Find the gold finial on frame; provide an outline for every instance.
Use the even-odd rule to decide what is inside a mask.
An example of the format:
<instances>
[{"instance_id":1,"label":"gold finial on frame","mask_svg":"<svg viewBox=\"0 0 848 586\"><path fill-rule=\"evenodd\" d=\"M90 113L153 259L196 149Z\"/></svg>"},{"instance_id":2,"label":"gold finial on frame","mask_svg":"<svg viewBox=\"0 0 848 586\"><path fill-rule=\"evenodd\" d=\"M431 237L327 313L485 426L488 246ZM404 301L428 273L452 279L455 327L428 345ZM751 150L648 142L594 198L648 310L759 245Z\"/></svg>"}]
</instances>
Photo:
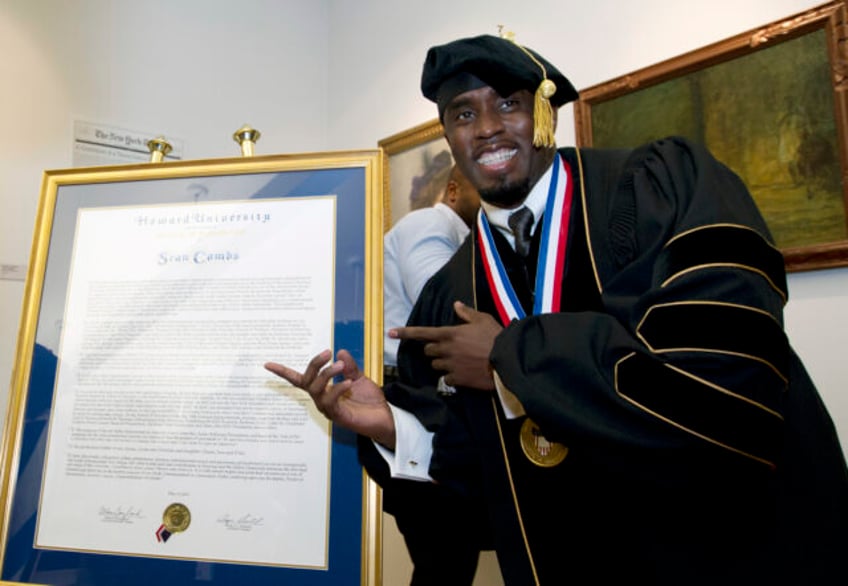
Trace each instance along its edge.
<instances>
[{"instance_id":1,"label":"gold finial on frame","mask_svg":"<svg viewBox=\"0 0 848 586\"><path fill-rule=\"evenodd\" d=\"M233 139L240 144L243 156L250 157L254 155L254 147L256 140L257 142L261 135L259 131L245 124L233 134Z\"/></svg>"},{"instance_id":2,"label":"gold finial on frame","mask_svg":"<svg viewBox=\"0 0 848 586\"><path fill-rule=\"evenodd\" d=\"M149 163L157 163L162 162L164 158L172 149L172 145L165 140L163 136L159 136L148 141L147 146L151 154Z\"/></svg>"}]
</instances>

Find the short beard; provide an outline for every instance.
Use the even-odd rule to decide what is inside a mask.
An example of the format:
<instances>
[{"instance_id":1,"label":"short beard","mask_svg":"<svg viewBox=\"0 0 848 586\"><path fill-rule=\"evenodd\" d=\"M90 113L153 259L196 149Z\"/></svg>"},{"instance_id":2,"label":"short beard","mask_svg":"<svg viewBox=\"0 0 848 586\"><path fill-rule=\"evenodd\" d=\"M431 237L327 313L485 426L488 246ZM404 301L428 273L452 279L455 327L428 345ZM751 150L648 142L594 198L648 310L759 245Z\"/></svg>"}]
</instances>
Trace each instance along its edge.
<instances>
[{"instance_id":1,"label":"short beard","mask_svg":"<svg viewBox=\"0 0 848 586\"><path fill-rule=\"evenodd\" d=\"M490 188L479 190L479 194L482 200L495 206L510 209L522 203L530 192L531 185L529 177L520 182L510 184L506 183Z\"/></svg>"}]
</instances>

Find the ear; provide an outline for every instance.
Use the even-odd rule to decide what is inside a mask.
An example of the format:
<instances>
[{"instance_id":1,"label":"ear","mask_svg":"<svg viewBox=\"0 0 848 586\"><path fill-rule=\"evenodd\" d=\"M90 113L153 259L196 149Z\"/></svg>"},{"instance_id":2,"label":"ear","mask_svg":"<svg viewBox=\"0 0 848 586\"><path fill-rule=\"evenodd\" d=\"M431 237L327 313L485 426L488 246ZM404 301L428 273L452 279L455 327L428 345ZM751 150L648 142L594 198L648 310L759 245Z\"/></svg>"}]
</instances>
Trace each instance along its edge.
<instances>
[{"instance_id":1,"label":"ear","mask_svg":"<svg viewBox=\"0 0 848 586\"><path fill-rule=\"evenodd\" d=\"M454 180L449 180L446 186L443 198L444 203L452 205L456 203L458 199L458 195L459 187L458 183Z\"/></svg>"}]
</instances>

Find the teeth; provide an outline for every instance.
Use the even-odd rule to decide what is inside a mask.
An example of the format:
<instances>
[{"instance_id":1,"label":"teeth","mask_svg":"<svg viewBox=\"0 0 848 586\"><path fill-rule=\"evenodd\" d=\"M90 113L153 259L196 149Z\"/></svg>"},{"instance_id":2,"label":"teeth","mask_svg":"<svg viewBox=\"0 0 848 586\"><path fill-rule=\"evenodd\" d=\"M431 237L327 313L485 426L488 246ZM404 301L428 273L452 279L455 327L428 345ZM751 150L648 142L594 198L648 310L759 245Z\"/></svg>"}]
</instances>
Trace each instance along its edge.
<instances>
[{"instance_id":1,"label":"teeth","mask_svg":"<svg viewBox=\"0 0 848 586\"><path fill-rule=\"evenodd\" d=\"M517 153L517 149L503 149L496 151L487 153L478 158L477 162L482 165L493 165L505 162L512 158Z\"/></svg>"}]
</instances>

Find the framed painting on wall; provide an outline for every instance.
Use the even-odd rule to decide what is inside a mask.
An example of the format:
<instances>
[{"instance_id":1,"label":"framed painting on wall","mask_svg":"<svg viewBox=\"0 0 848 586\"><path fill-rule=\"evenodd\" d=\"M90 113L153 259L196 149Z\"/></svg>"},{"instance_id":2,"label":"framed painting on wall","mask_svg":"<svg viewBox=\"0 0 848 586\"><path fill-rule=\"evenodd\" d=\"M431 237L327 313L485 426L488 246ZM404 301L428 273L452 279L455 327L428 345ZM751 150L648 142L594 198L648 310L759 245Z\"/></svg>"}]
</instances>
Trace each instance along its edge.
<instances>
[{"instance_id":1,"label":"framed painting on wall","mask_svg":"<svg viewBox=\"0 0 848 586\"><path fill-rule=\"evenodd\" d=\"M785 258L787 271L801 271L848 265L848 41L845 0L831 2L583 90L574 108L577 145L587 147L629 148L667 135L681 135L707 145L716 157L737 173L747 184Z\"/></svg>"},{"instance_id":2,"label":"framed painting on wall","mask_svg":"<svg viewBox=\"0 0 848 586\"><path fill-rule=\"evenodd\" d=\"M398 219L411 210L433 205L447 181L447 175L454 162L448 146L444 139L444 129L437 118L380 140L378 145L385 152L383 182L384 229L388 230Z\"/></svg>"},{"instance_id":3,"label":"framed painting on wall","mask_svg":"<svg viewBox=\"0 0 848 586\"><path fill-rule=\"evenodd\" d=\"M348 348L369 375L378 378L381 361L382 226L380 150L337 153L251 157L46 171L43 179L4 436L0 565L2 584L75 584L83 586L280 584L300 586L379 585L380 493L358 463L354 434L330 425L305 394L262 368L270 360L303 370L311 357L326 348Z\"/></svg>"}]
</instances>

